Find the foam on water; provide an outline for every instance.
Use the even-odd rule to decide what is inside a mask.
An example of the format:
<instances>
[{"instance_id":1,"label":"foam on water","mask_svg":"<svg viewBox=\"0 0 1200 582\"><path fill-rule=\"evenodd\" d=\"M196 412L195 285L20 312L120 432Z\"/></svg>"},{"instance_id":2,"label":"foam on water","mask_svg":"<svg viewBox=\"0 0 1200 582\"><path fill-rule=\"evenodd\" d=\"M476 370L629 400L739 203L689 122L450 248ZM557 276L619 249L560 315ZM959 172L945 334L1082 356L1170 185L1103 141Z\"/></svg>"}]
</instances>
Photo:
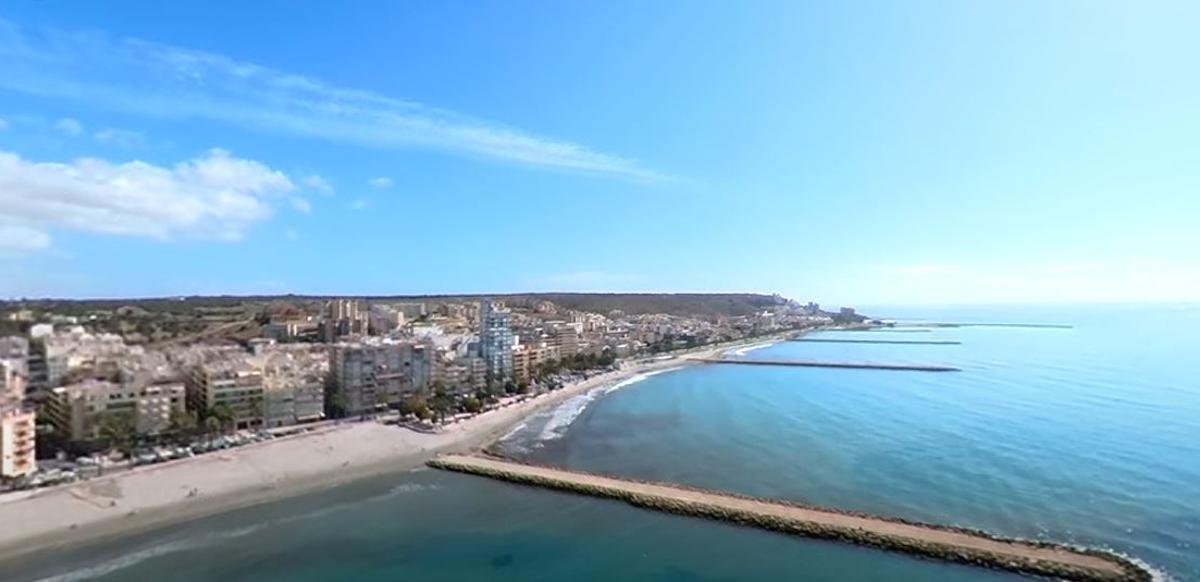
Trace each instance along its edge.
<instances>
[{"instance_id":1,"label":"foam on water","mask_svg":"<svg viewBox=\"0 0 1200 582\"><path fill-rule=\"evenodd\" d=\"M241 537L265 526L254 526L245 528L160 544L94 565L38 580L37 582L78 582L98 578L139 564L150 559L206 546L223 540Z\"/></svg>"},{"instance_id":2,"label":"foam on water","mask_svg":"<svg viewBox=\"0 0 1200 582\"><path fill-rule=\"evenodd\" d=\"M526 453L533 449L541 446L547 441L561 438L566 431L590 405L602 397L645 380L656 375L678 370L684 366L676 366L668 368L640 373L615 383L602 385L567 399L551 410L530 416L518 424L500 439L501 446L514 453ZM536 433L530 434L532 427L538 427Z\"/></svg>"},{"instance_id":3,"label":"foam on water","mask_svg":"<svg viewBox=\"0 0 1200 582\"><path fill-rule=\"evenodd\" d=\"M216 545L234 539L243 537L267 528L320 518L346 509L350 507L382 501L403 494L437 489L436 485L407 482L401 482L384 493L351 502L334 504L312 511L284 517L245 527L215 532L159 544L120 556L95 565L40 579L36 582L79 582L99 578L155 558Z\"/></svg>"},{"instance_id":4,"label":"foam on water","mask_svg":"<svg viewBox=\"0 0 1200 582\"><path fill-rule=\"evenodd\" d=\"M602 386L566 400L552 412L549 419L543 427L538 436L538 441L545 441L561 437L569 427L584 411L593 402L600 397L643 381L655 375L679 369L681 367L674 367L661 370L640 373L610 386Z\"/></svg>"},{"instance_id":5,"label":"foam on water","mask_svg":"<svg viewBox=\"0 0 1200 582\"><path fill-rule=\"evenodd\" d=\"M754 344L726 351L722 355L744 356L746 353L771 346L778 342L772 341L758 344Z\"/></svg>"}]
</instances>

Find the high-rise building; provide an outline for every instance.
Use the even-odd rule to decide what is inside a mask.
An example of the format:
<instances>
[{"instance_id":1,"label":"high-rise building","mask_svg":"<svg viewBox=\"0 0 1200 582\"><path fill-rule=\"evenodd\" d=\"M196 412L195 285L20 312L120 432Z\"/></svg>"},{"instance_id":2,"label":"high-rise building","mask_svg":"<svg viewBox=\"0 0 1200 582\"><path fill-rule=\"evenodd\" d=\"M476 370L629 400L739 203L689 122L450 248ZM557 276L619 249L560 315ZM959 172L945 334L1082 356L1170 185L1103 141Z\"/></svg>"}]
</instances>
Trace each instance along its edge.
<instances>
[{"instance_id":1,"label":"high-rise building","mask_svg":"<svg viewBox=\"0 0 1200 582\"><path fill-rule=\"evenodd\" d=\"M381 409L392 403L398 402L405 390L406 380L401 349L398 344L338 344L330 351L330 367L331 389L329 404L335 414L356 415Z\"/></svg>"},{"instance_id":2,"label":"high-rise building","mask_svg":"<svg viewBox=\"0 0 1200 582\"><path fill-rule=\"evenodd\" d=\"M480 304L480 356L484 362L488 379L493 382L501 383L513 377L513 358L514 336L510 326L511 312L496 308L491 300L485 299Z\"/></svg>"}]
</instances>

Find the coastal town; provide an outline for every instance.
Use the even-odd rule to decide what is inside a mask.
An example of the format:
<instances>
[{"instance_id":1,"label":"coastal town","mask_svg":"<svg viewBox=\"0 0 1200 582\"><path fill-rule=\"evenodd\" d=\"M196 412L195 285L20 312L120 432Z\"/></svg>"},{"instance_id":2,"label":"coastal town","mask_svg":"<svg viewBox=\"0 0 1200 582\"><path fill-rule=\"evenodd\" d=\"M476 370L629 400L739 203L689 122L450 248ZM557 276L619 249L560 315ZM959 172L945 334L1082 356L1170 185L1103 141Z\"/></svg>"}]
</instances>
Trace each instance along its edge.
<instances>
[{"instance_id":1,"label":"coastal town","mask_svg":"<svg viewBox=\"0 0 1200 582\"><path fill-rule=\"evenodd\" d=\"M678 297L667 304L635 295L615 304L609 296L580 304L580 297L521 296L403 299L313 298L207 301L199 297L123 303L6 304L0 345L0 491L37 488L295 435L346 422L388 423L418 433L434 433L482 413L522 402L637 362L700 348L863 319L850 308L829 312L777 296L742 296L720 299L729 305L691 304Z\"/></svg>"}]
</instances>

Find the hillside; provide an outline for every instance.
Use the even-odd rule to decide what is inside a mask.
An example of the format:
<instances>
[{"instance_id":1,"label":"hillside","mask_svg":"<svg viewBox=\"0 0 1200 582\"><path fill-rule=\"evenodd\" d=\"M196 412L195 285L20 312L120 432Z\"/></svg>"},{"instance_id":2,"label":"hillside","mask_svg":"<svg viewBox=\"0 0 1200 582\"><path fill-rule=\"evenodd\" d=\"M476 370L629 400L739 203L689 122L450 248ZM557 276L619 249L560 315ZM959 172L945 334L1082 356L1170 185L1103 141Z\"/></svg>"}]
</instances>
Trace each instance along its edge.
<instances>
[{"instance_id":1,"label":"hillside","mask_svg":"<svg viewBox=\"0 0 1200 582\"><path fill-rule=\"evenodd\" d=\"M738 316L769 309L785 303L787 299L777 295L738 293L524 293L520 294L466 295L363 296L356 297L370 301L400 302L405 301L470 301L488 297L514 304L532 304L542 301L549 301L566 308L601 313L619 310L629 314L664 313L674 315L703 317ZM79 315L96 310L111 310L122 307L138 308L154 313L193 313L199 310L242 307L252 312L272 301L324 301L334 296L279 295L275 296L216 296L167 298L95 299L42 299L1 302L0 311L10 311L21 308L52 311L60 314Z\"/></svg>"}]
</instances>

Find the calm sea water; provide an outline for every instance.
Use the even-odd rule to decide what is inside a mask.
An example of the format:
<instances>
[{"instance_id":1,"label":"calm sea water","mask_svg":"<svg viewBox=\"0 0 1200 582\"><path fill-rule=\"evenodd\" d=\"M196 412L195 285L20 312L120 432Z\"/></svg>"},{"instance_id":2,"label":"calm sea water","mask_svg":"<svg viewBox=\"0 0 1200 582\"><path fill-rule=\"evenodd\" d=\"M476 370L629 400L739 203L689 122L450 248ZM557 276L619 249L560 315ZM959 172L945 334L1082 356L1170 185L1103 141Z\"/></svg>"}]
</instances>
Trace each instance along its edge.
<instances>
[{"instance_id":1,"label":"calm sea water","mask_svg":"<svg viewBox=\"0 0 1200 582\"><path fill-rule=\"evenodd\" d=\"M1075 329L950 328L918 333L838 332L819 337L959 340L962 346L780 343L747 355L954 364L960 374L722 366L691 367L647 377L582 397L532 419L510 436L504 447L529 460L627 476L663 480L936 522L961 524L1006 534L1110 548L1143 560L1177 581L1200 581L1200 333L1200 307L927 310L872 309L872 313L962 321L1045 321L1074 324ZM0 565L3 580L193 581L420 580L1015 580L1019 577L635 509L618 503L524 488L461 475L421 471L375 479L118 540Z\"/></svg>"}]
</instances>

